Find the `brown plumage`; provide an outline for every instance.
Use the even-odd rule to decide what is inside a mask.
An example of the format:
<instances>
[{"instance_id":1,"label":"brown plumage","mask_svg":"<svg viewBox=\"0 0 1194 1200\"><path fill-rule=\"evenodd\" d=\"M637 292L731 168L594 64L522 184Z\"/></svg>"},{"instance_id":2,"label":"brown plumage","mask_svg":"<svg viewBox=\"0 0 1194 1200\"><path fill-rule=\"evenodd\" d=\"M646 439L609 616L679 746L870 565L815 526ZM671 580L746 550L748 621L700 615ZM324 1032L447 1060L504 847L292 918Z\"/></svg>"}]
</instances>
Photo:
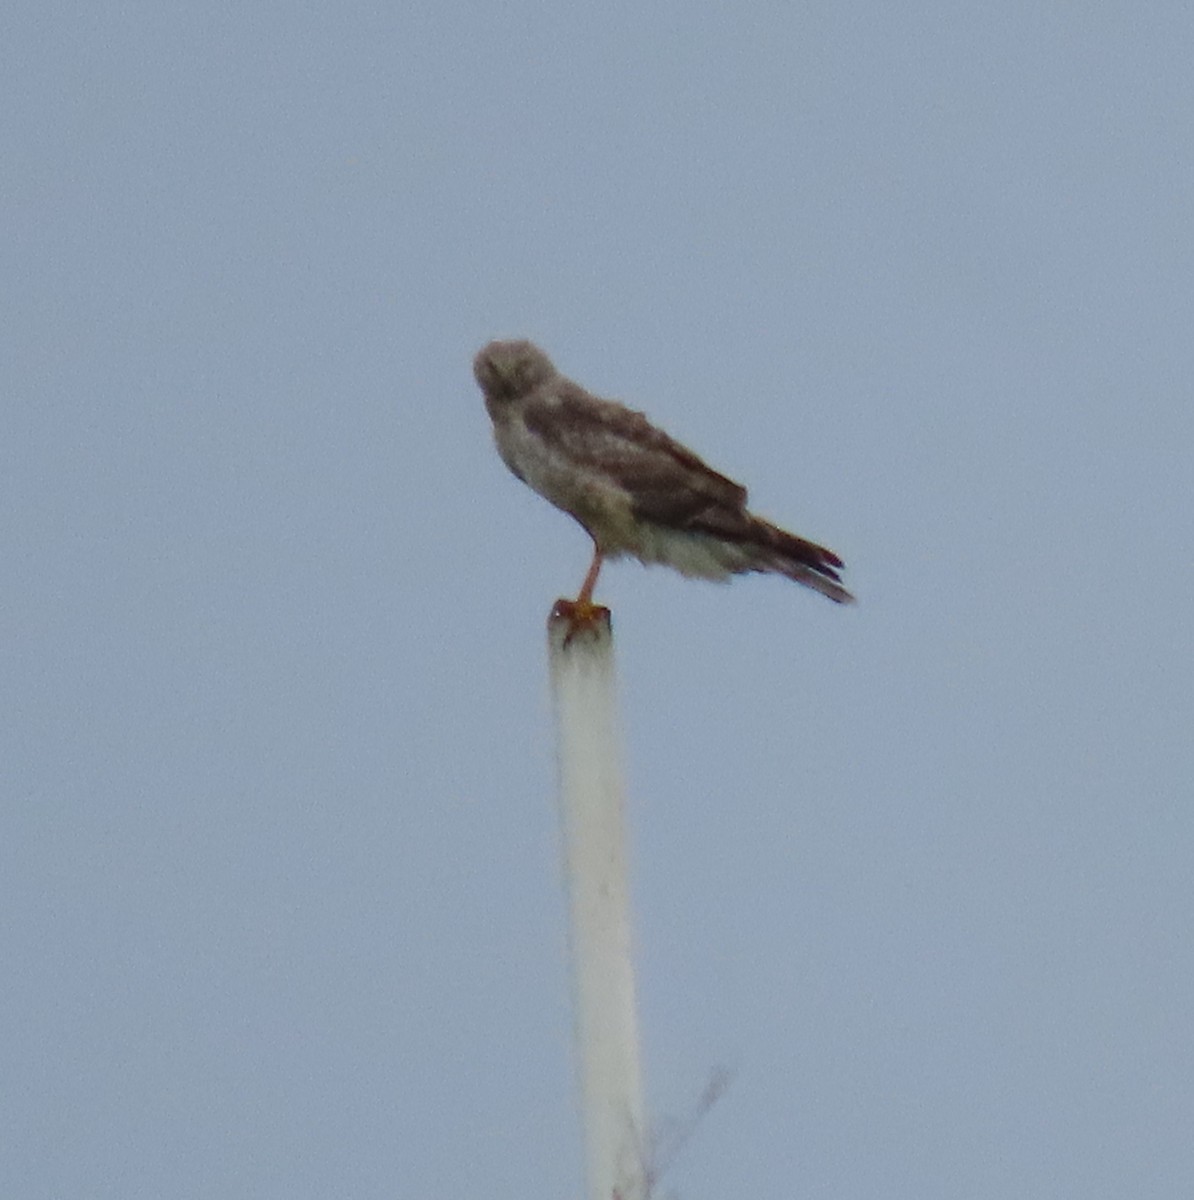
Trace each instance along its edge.
<instances>
[{"instance_id":1,"label":"brown plumage","mask_svg":"<svg viewBox=\"0 0 1194 1200\"><path fill-rule=\"evenodd\" d=\"M645 563L663 563L691 576L720 580L745 572L778 572L842 604L854 600L840 583L841 560L832 551L783 530L747 511L747 490L716 471L637 412L591 394L558 372L545 353L528 341L494 341L477 353L473 369L494 426L497 449L513 474L582 524L593 540L596 553L576 604L589 607L602 559L630 555Z\"/></svg>"}]
</instances>

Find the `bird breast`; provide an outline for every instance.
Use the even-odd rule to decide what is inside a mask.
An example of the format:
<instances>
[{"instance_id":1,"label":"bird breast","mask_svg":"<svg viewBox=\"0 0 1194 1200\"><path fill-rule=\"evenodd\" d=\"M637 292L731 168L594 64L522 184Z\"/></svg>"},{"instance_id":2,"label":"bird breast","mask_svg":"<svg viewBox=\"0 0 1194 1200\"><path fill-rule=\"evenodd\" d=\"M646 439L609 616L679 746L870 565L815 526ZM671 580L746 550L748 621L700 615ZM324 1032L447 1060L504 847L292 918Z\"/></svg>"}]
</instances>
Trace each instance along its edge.
<instances>
[{"instance_id":1,"label":"bird breast","mask_svg":"<svg viewBox=\"0 0 1194 1200\"><path fill-rule=\"evenodd\" d=\"M608 554L633 551L637 525L632 512L630 496L607 475L579 463L527 428L519 414L511 414L508 420L495 424L494 435L499 453L513 474L554 505L572 516L583 525Z\"/></svg>"}]
</instances>

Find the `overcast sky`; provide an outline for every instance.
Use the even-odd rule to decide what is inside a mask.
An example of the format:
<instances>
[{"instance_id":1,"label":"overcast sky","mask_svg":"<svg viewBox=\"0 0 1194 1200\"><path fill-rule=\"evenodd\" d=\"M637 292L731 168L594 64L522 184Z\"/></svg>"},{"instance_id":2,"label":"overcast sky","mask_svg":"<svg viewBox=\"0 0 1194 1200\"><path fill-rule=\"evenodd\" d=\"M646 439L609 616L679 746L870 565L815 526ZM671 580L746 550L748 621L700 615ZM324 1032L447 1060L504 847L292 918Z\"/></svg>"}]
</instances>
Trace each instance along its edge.
<instances>
[{"instance_id":1,"label":"overcast sky","mask_svg":"<svg viewBox=\"0 0 1194 1200\"><path fill-rule=\"evenodd\" d=\"M848 1200L1169 1200L1194 1194L1191 855L1194 845L1194 236L1194 16L1187 4L606 3L168 4L10 0L0 21L3 410L0 414L0 1194L24 1200L580 1197L581 1181L543 624L554 599L577 591L589 559L584 533L505 472L469 367L489 337L530 336L591 390L631 402L751 491L758 511L839 551L861 604L845 610L781 579L749 577L722 588L631 563L608 567L597 595L614 609L630 796L645 1062L657 1130L684 1119L719 1065L735 1074L664 1180L684 1200L821 1197Z\"/></svg>"}]
</instances>

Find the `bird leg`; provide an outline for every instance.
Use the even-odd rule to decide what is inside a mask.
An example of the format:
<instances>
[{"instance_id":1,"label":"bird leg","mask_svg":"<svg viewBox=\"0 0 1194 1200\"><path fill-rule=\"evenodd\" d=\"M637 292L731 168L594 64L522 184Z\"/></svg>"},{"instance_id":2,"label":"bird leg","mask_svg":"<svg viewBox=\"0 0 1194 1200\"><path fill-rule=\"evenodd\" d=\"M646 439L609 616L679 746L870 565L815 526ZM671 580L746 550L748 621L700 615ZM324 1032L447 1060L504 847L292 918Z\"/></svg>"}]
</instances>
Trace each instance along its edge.
<instances>
[{"instance_id":1,"label":"bird leg","mask_svg":"<svg viewBox=\"0 0 1194 1200\"><path fill-rule=\"evenodd\" d=\"M575 601L559 600L553 610L553 617L563 617L569 622L569 630L564 640L564 646L568 645L576 634L585 630L592 630L604 623L608 628L609 610L592 602L592 595L605 557L598 545L594 541L594 555L581 589Z\"/></svg>"},{"instance_id":2,"label":"bird leg","mask_svg":"<svg viewBox=\"0 0 1194 1200\"><path fill-rule=\"evenodd\" d=\"M589 569L575 603L577 610L587 611L595 607L592 603L592 596L603 562L603 554L596 542L594 542L594 555Z\"/></svg>"}]
</instances>

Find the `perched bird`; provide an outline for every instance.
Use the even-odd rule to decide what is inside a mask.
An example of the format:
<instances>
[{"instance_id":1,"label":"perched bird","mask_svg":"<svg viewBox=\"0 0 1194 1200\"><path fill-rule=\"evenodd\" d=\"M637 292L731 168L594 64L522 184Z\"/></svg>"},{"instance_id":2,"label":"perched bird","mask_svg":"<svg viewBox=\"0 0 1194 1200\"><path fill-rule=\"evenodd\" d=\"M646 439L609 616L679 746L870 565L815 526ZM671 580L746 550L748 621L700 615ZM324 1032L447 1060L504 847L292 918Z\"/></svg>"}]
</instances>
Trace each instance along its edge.
<instances>
[{"instance_id":1,"label":"perched bird","mask_svg":"<svg viewBox=\"0 0 1194 1200\"><path fill-rule=\"evenodd\" d=\"M642 413L593 395L560 373L543 351L527 340L492 341L476 354L473 369L494 429L497 450L513 474L581 524L594 542L594 555L577 600L568 606L583 621L595 611L592 595L603 560L631 555L646 564L663 563L688 576L722 580L744 572L779 573L842 604L854 600L840 583L841 560L830 550L786 532L747 510L747 489L713 470L696 455L650 423Z\"/></svg>"}]
</instances>

